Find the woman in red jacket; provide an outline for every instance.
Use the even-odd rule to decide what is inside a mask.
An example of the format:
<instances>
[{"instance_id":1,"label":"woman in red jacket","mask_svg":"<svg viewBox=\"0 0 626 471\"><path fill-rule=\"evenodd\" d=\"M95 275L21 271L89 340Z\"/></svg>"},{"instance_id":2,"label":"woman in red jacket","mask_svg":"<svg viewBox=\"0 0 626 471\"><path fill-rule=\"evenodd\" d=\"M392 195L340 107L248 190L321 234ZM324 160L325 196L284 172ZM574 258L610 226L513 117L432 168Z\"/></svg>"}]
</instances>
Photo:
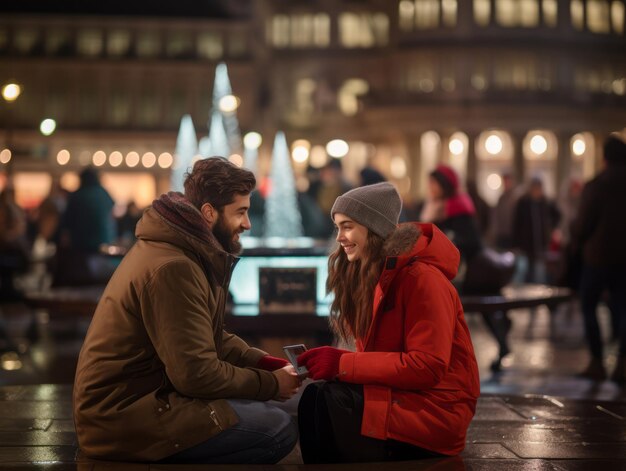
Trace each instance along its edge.
<instances>
[{"instance_id":1,"label":"woman in red jacket","mask_svg":"<svg viewBox=\"0 0 626 471\"><path fill-rule=\"evenodd\" d=\"M299 364L306 366L312 379L326 381L311 383L304 392L298 410L301 449L305 463L352 462L416 459L461 453L465 445L466 430L474 414L479 390L479 377L471 340L458 295L450 280L455 276L459 261L459 252L443 233L431 224L410 223L397 225L401 207L400 197L392 185L385 182L354 189L337 198L331 212L337 231L338 248L330 256L327 289L335 295L331 307L331 323L336 333L345 341L355 341L356 352L325 346L309 350L298 357Z\"/></svg>"}]
</instances>

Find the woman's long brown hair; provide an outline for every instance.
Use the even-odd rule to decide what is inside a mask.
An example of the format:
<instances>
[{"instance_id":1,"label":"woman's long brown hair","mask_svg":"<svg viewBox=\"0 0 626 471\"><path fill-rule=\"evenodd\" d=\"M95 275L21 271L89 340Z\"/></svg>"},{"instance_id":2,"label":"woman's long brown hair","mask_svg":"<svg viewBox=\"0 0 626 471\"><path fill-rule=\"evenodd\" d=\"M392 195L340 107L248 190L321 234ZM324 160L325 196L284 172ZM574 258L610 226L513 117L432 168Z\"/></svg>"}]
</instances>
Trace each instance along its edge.
<instances>
[{"instance_id":1,"label":"woman's long brown hair","mask_svg":"<svg viewBox=\"0 0 626 471\"><path fill-rule=\"evenodd\" d=\"M352 262L348 260L343 248L339 245L329 258L326 288L328 293L333 293L334 297L330 309L330 321L333 331L345 341L350 341L354 338L364 338L371 322L374 290L384 263L384 259L382 251L384 239L368 230L367 243L362 257Z\"/></svg>"}]
</instances>

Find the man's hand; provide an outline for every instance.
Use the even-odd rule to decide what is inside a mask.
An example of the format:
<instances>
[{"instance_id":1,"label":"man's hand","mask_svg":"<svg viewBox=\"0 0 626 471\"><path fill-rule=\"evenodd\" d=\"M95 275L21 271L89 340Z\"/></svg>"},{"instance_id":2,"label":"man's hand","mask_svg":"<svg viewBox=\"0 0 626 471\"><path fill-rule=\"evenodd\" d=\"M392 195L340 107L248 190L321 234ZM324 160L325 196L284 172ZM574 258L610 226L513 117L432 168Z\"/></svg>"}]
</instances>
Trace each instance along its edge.
<instances>
[{"instance_id":1,"label":"man's hand","mask_svg":"<svg viewBox=\"0 0 626 471\"><path fill-rule=\"evenodd\" d=\"M278 393L275 399L281 401L286 401L298 392L298 390L302 382L298 376L293 366L290 364L272 372L277 378L279 389Z\"/></svg>"}]
</instances>

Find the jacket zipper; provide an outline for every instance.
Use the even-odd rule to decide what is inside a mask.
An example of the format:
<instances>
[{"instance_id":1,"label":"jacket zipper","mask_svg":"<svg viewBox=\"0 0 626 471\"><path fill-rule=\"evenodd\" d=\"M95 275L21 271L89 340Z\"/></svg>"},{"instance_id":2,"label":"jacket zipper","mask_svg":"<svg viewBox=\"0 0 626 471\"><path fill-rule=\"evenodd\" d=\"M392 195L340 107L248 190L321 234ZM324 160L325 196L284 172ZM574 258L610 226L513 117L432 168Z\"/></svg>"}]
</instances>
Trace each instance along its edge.
<instances>
[{"instance_id":1,"label":"jacket zipper","mask_svg":"<svg viewBox=\"0 0 626 471\"><path fill-rule=\"evenodd\" d=\"M220 423L217 417L215 410L211 409L210 416L211 420L213 421L220 431L222 431L223 430Z\"/></svg>"},{"instance_id":2,"label":"jacket zipper","mask_svg":"<svg viewBox=\"0 0 626 471\"><path fill-rule=\"evenodd\" d=\"M229 286L233 270L239 260L240 259L227 255L225 263L224 277L221 281L222 295L218 301L216 308L217 308L217 316L215 326L216 335L215 342L218 353L221 352L222 340L222 332L225 328L224 323L225 312Z\"/></svg>"},{"instance_id":3,"label":"jacket zipper","mask_svg":"<svg viewBox=\"0 0 626 471\"><path fill-rule=\"evenodd\" d=\"M238 259L233 260L231 256L228 256L226 261L227 265L225 271L225 275L221 286L223 295L220 300L219 307L220 317L218 321L218 325L220 329L224 329L224 317L230 282L235 265L236 266Z\"/></svg>"}]
</instances>

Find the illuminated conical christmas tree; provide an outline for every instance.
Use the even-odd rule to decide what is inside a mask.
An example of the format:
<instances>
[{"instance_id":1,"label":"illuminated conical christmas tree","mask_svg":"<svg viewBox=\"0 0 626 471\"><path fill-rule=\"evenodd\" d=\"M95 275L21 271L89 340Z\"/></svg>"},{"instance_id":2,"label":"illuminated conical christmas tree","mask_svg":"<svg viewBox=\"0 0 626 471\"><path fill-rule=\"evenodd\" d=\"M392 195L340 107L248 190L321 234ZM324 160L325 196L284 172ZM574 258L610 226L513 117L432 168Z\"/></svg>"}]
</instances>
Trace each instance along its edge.
<instances>
[{"instance_id":1,"label":"illuminated conical christmas tree","mask_svg":"<svg viewBox=\"0 0 626 471\"><path fill-rule=\"evenodd\" d=\"M184 176L191 168L194 156L196 155L198 146L196 134L192 119L190 115L185 115L182 117L177 140L175 154L175 160L172 168L170 180L170 187L172 191L183 191Z\"/></svg>"},{"instance_id":2,"label":"illuminated conical christmas tree","mask_svg":"<svg viewBox=\"0 0 626 471\"><path fill-rule=\"evenodd\" d=\"M211 117L209 137L210 145L210 156L219 156L227 158L231 155L231 151L226 133L224 127L222 114L219 109L213 109Z\"/></svg>"},{"instance_id":3,"label":"illuminated conical christmas tree","mask_svg":"<svg viewBox=\"0 0 626 471\"><path fill-rule=\"evenodd\" d=\"M293 171L289 151L284 133L279 131L276 135L273 148L270 178L270 190L266 201L264 237L283 237L288 238L299 237L303 235L301 216L299 209Z\"/></svg>"},{"instance_id":4,"label":"illuminated conical christmas tree","mask_svg":"<svg viewBox=\"0 0 626 471\"><path fill-rule=\"evenodd\" d=\"M253 132L249 132L244 139L244 167L251 171L258 177L258 148L260 147L262 138L259 133Z\"/></svg>"},{"instance_id":5,"label":"illuminated conical christmas tree","mask_svg":"<svg viewBox=\"0 0 626 471\"><path fill-rule=\"evenodd\" d=\"M230 97L234 100L232 88L230 81L226 64L222 62L216 68L213 95L213 108L220 110L223 117L223 124L227 138L229 148L231 153L235 153L242 155L243 149L242 140L238 121L236 113L237 104L233 104L224 108L220 107L221 101L224 97Z\"/></svg>"},{"instance_id":6,"label":"illuminated conical christmas tree","mask_svg":"<svg viewBox=\"0 0 626 471\"><path fill-rule=\"evenodd\" d=\"M210 117L208 124L209 136L201 139L199 152L203 157L216 156L222 156L228 158L232 153L243 154L243 147L238 120L236 114L237 100L232 94L232 89L228 75L226 64L220 63L216 68L213 90Z\"/></svg>"},{"instance_id":7,"label":"illuminated conical christmas tree","mask_svg":"<svg viewBox=\"0 0 626 471\"><path fill-rule=\"evenodd\" d=\"M198 151L199 155L203 158L207 158L211 156L212 155L211 150L211 142L208 136L205 136L200 139L198 146Z\"/></svg>"}]
</instances>

